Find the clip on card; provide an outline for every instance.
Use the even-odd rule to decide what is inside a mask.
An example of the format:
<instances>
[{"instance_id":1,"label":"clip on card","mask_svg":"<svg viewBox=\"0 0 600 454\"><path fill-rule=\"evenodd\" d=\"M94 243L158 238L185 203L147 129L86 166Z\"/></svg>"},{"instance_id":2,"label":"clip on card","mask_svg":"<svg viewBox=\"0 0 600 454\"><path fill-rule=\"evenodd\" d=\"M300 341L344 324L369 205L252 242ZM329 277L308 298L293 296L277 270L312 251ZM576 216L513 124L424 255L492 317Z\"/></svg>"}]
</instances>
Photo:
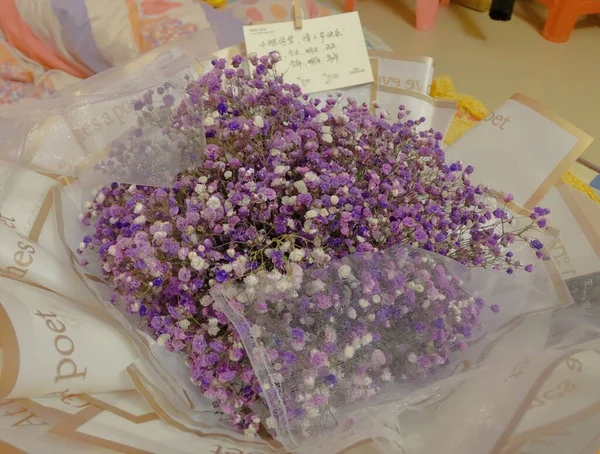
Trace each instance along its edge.
<instances>
[{"instance_id":1,"label":"clip on card","mask_svg":"<svg viewBox=\"0 0 600 454\"><path fill-rule=\"evenodd\" d=\"M302 28L302 24L303 14L300 2L300 0L292 0L293 5L294 27L296 29L300 29Z\"/></svg>"}]
</instances>

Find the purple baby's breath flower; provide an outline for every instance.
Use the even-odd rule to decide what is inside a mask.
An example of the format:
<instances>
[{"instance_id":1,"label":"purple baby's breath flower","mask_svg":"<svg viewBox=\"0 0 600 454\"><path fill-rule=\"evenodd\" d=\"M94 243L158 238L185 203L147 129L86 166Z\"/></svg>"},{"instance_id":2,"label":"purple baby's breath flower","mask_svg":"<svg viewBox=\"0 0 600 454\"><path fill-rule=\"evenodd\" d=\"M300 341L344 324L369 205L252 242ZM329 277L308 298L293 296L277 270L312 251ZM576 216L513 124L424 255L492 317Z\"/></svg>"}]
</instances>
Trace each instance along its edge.
<instances>
[{"instance_id":1,"label":"purple baby's breath flower","mask_svg":"<svg viewBox=\"0 0 600 454\"><path fill-rule=\"evenodd\" d=\"M517 241L528 242L539 258L544 258L542 243L520 232L546 228L548 210L536 207L525 230L512 229L510 209L489 210L481 199L490 191L469 181L474 168L446 160L439 132L419 129L425 119L413 120L405 107L398 109L398 120L391 123L352 100L343 103L335 96L318 103L273 70L279 54L248 57L254 72L247 74L238 55L228 69L225 59L214 59L213 69L195 80L189 77L182 103L175 103L170 82L155 89L163 104L154 106L153 91L146 92L133 106L140 115L138 125L110 146L109 158L95 167L113 183L99 190L82 215L81 224L92 229L79 249L99 254L103 275L112 288L111 302L123 301L160 344L184 357L193 383L235 427L253 433L264 396L274 392L251 367L250 356L259 352L243 348L261 342L269 368L269 379L284 390L284 414L311 432L313 423L328 412L330 401L359 403L388 382L425 380L450 362L455 351L465 348L485 304L482 298L472 299L443 264L452 259L470 267L533 271L515 261L509 248ZM154 179L164 160L163 142L177 149L186 165L179 175L157 175L173 185L160 188L114 183L120 181L119 171L134 164ZM239 285L241 290L226 304L249 323L233 325L216 304L211 292L215 284L224 284L225 292ZM152 131L165 136L154 143L150 140ZM348 260L347 268L339 268L339 260ZM407 251L401 245L421 248Z\"/></svg>"},{"instance_id":2,"label":"purple baby's breath flower","mask_svg":"<svg viewBox=\"0 0 600 454\"><path fill-rule=\"evenodd\" d=\"M337 384L337 380L336 376L332 374L329 374L324 377L323 382L328 386L334 386Z\"/></svg>"},{"instance_id":3,"label":"purple baby's breath flower","mask_svg":"<svg viewBox=\"0 0 600 454\"><path fill-rule=\"evenodd\" d=\"M530 243L533 248L537 250L541 250L543 247L543 245L539 240L535 239L530 242L532 243Z\"/></svg>"},{"instance_id":4,"label":"purple baby's breath flower","mask_svg":"<svg viewBox=\"0 0 600 454\"><path fill-rule=\"evenodd\" d=\"M165 95L163 98L163 102L165 106L170 107L174 104L175 100L175 99L172 95L168 94L170 95Z\"/></svg>"},{"instance_id":5,"label":"purple baby's breath flower","mask_svg":"<svg viewBox=\"0 0 600 454\"><path fill-rule=\"evenodd\" d=\"M224 283L229 277L229 276L228 272L222 269L218 270L217 270L215 274L215 280L219 283Z\"/></svg>"},{"instance_id":6,"label":"purple baby's breath flower","mask_svg":"<svg viewBox=\"0 0 600 454\"><path fill-rule=\"evenodd\" d=\"M326 365L328 359L327 355L323 352L316 350L312 350L310 353L310 361L311 365L318 368L323 366Z\"/></svg>"}]
</instances>

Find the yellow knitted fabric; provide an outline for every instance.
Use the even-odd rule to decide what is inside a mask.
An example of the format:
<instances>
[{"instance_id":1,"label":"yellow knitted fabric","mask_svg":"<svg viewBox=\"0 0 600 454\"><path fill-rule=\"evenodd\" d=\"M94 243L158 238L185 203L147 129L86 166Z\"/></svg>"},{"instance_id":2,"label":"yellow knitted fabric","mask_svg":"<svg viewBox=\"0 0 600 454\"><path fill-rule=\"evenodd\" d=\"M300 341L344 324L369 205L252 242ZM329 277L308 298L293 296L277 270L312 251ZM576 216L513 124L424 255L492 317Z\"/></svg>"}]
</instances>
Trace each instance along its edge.
<instances>
[{"instance_id":1,"label":"yellow knitted fabric","mask_svg":"<svg viewBox=\"0 0 600 454\"><path fill-rule=\"evenodd\" d=\"M482 102L471 96L457 93L451 78L447 76L443 76L434 78L430 92L431 96L438 99L457 101L457 111L452 121L445 139L446 144L452 144L461 136L478 122L485 118L489 113ZM600 197L593 191L591 187L576 176L572 172L568 171L562 178L563 181L578 190L584 193L594 201L600 204Z\"/></svg>"}]
</instances>

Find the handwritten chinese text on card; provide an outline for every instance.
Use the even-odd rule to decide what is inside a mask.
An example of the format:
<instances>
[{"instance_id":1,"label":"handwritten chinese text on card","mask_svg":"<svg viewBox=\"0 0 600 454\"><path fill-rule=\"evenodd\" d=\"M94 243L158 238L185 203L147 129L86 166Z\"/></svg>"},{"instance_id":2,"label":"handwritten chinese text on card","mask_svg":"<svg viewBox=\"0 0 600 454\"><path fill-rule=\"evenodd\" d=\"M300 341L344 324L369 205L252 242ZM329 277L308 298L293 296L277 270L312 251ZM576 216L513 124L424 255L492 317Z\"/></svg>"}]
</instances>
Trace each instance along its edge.
<instances>
[{"instance_id":1,"label":"handwritten chinese text on card","mask_svg":"<svg viewBox=\"0 0 600 454\"><path fill-rule=\"evenodd\" d=\"M296 83L307 93L330 90L372 82L373 78L366 46L358 13L354 12L320 18L304 20L302 29L295 29L292 22L244 26L244 33L247 52L263 56L274 50L281 54L281 61L277 66L278 72L284 73L287 83Z\"/></svg>"}]
</instances>

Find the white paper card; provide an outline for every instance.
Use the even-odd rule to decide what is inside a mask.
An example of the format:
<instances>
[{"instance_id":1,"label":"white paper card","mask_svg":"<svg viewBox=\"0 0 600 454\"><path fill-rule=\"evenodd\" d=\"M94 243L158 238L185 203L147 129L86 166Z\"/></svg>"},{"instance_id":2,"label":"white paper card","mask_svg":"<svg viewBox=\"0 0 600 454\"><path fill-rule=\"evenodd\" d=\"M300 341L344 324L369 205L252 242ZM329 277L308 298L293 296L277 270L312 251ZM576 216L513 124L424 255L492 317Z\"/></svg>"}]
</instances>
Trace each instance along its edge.
<instances>
[{"instance_id":1,"label":"white paper card","mask_svg":"<svg viewBox=\"0 0 600 454\"><path fill-rule=\"evenodd\" d=\"M474 184L482 183L499 191L513 194L516 202L528 209L532 208L542 200L544 196L592 141L590 137L553 113L549 112L535 101L518 94L505 102L493 113L470 130L446 150L448 158L472 165L475 169L472 179Z\"/></svg>"},{"instance_id":2,"label":"white paper card","mask_svg":"<svg viewBox=\"0 0 600 454\"><path fill-rule=\"evenodd\" d=\"M578 197L577 191L562 184L551 189L541 202L541 206L550 209L551 213L548 217L551 226L559 230L559 240L553 244L549 246L549 253L554 260L563 279L567 279L582 276L600 271L600 260L598 254L598 240L586 234L586 221L600 217L600 207L589 207L595 210L590 210L586 213L577 213L577 206L573 206L573 196ZM588 218L582 217L581 214L587 214ZM582 198L588 197L581 193Z\"/></svg>"},{"instance_id":3,"label":"white paper card","mask_svg":"<svg viewBox=\"0 0 600 454\"><path fill-rule=\"evenodd\" d=\"M373 78L368 54L358 13L349 13L313 19L303 20L301 29L294 29L294 22L289 22L244 26L244 35L248 54L255 53L259 56L265 55L272 51L280 52L282 60L277 66L279 72L285 74L286 82L298 84L306 94L373 82Z\"/></svg>"},{"instance_id":4,"label":"white paper card","mask_svg":"<svg viewBox=\"0 0 600 454\"><path fill-rule=\"evenodd\" d=\"M409 59L383 52L379 52L373 51L369 55L379 57L379 85L381 86L397 88L429 94L430 88L434 73L433 59L429 57L421 57Z\"/></svg>"}]
</instances>

